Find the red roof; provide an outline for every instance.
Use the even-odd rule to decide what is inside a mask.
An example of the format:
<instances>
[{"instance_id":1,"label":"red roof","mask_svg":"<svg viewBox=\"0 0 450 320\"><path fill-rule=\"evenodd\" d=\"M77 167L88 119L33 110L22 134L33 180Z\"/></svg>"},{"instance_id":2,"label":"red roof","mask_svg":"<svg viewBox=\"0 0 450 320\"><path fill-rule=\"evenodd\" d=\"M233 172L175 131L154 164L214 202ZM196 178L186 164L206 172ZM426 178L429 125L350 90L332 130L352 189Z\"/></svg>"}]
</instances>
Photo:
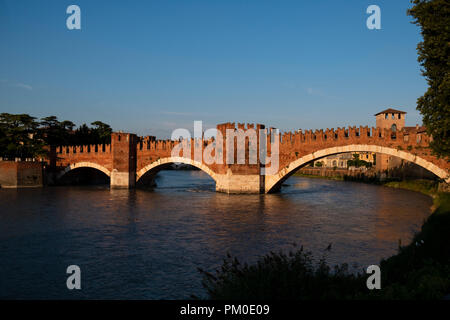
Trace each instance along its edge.
<instances>
[{"instance_id":1,"label":"red roof","mask_svg":"<svg viewBox=\"0 0 450 320\"><path fill-rule=\"evenodd\" d=\"M374 115L376 116L380 114L389 113L399 114L398 113L402 114L406 114L406 112L390 108L385 110L384 110Z\"/></svg>"},{"instance_id":2,"label":"red roof","mask_svg":"<svg viewBox=\"0 0 450 320\"><path fill-rule=\"evenodd\" d=\"M426 127L422 126L418 126L408 127L403 127L403 128L406 134L413 133L411 132L420 133L426 132Z\"/></svg>"}]
</instances>

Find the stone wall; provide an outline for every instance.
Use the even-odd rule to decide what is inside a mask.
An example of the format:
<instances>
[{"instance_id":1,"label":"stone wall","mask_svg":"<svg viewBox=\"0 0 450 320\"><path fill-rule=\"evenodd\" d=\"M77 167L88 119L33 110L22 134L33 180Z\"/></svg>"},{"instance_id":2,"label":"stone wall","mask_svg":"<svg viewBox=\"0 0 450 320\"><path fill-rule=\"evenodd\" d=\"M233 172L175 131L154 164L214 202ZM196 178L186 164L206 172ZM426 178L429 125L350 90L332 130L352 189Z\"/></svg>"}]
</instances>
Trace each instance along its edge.
<instances>
[{"instance_id":1,"label":"stone wall","mask_svg":"<svg viewBox=\"0 0 450 320\"><path fill-rule=\"evenodd\" d=\"M0 161L0 186L3 188L11 188L34 187L42 187L43 183L42 164L38 162L18 161Z\"/></svg>"},{"instance_id":2,"label":"stone wall","mask_svg":"<svg viewBox=\"0 0 450 320\"><path fill-rule=\"evenodd\" d=\"M364 172L363 170L351 170L345 169L319 168L301 168L298 172L298 173L307 175L311 175L325 177L334 177L343 178L346 176L351 175L355 175L359 173Z\"/></svg>"}]
</instances>

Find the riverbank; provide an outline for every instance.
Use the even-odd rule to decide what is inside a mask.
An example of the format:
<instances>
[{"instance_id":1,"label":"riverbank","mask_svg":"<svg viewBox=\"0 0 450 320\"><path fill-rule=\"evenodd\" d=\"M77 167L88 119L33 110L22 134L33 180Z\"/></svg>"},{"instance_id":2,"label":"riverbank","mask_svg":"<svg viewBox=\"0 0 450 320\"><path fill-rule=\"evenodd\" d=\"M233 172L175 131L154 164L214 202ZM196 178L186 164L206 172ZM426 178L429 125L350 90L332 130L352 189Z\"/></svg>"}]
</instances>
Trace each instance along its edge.
<instances>
[{"instance_id":1,"label":"riverbank","mask_svg":"<svg viewBox=\"0 0 450 320\"><path fill-rule=\"evenodd\" d=\"M437 183L428 181L385 182L386 187L400 188L420 192L433 197L434 204L432 213L426 220L410 244L403 246L399 243L398 253L380 262L381 278L381 290L368 290L366 284L368 276L364 271L356 275L350 272L347 263L331 268L323 258L316 263L309 253L304 250L303 246L288 253L270 253L259 259L257 263L250 265L241 263L234 257L228 256L219 270L214 274L199 270L204 275L203 284L211 299L291 299L301 300L318 299L379 299L383 300L416 299L440 300L450 296L450 194L438 192ZM332 250L331 245L325 250Z\"/></svg>"},{"instance_id":2,"label":"riverbank","mask_svg":"<svg viewBox=\"0 0 450 320\"><path fill-rule=\"evenodd\" d=\"M386 289L381 293L375 294L376 297L391 299L441 299L450 294L450 197L450 193L435 193L431 194L434 200L434 211L424 223L420 232L415 235L412 242L408 245L399 247L399 253L387 259L381 261L380 266L383 276L384 281L387 285ZM429 190L423 189L422 193L430 192Z\"/></svg>"},{"instance_id":3,"label":"riverbank","mask_svg":"<svg viewBox=\"0 0 450 320\"><path fill-rule=\"evenodd\" d=\"M403 189L422 193L435 198L437 194L441 191L439 187L439 182L431 180L425 179L414 179L398 181L398 180L389 179L385 181L380 181L377 177L369 176L351 176L343 174L335 175L325 175L309 174L304 172L300 172L295 173L295 176L306 177L304 178L322 179L340 181L349 181L366 183L379 185L387 187Z\"/></svg>"}]
</instances>

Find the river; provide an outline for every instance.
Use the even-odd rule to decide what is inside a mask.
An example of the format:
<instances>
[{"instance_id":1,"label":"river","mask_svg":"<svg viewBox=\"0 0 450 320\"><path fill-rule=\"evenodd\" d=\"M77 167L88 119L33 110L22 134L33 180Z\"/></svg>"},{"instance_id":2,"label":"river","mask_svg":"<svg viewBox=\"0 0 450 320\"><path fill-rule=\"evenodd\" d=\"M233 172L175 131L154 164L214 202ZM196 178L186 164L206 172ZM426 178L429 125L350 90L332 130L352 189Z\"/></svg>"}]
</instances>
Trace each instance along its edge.
<instances>
[{"instance_id":1,"label":"river","mask_svg":"<svg viewBox=\"0 0 450 320\"><path fill-rule=\"evenodd\" d=\"M409 191L359 183L306 178L293 176L287 180L280 193L267 195L230 195L214 192L214 181L201 171L161 171L157 179L158 187L153 190L111 190L106 186L70 186L33 189L0 189L0 298L17 299L187 299L192 294L204 296L198 267L211 271L220 265L227 252L245 261L252 262L269 251L290 250L294 242L312 252L317 259L325 255L329 264L346 262L358 271L396 253L399 239L407 245L430 213L431 199L421 194ZM66 286L66 267L77 264L81 269L81 290L68 290ZM323 250L331 243L331 251Z\"/></svg>"}]
</instances>

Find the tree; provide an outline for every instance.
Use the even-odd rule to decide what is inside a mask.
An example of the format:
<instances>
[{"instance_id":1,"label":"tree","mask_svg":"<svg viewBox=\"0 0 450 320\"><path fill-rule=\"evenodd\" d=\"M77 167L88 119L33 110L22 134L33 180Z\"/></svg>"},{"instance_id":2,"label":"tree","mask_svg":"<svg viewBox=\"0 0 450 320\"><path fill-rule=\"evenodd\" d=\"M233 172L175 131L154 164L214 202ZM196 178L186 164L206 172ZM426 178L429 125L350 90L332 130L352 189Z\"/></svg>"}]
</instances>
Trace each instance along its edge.
<instances>
[{"instance_id":1,"label":"tree","mask_svg":"<svg viewBox=\"0 0 450 320\"><path fill-rule=\"evenodd\" d=\"M77 145L81 145L94 144L96 143L92 136L91 129L85 124L81 124L78 129L75 130L73 144Z\"/></svg>"},{"instance_id":2,"label":"tree","mask_svg":"<svg viewBox=\"0 0 450 320\"><path fill-rule=\"evenodd\" d=\"M61 124L58 120L56 116L50 116L41 119L40 125L41 125L40 131L41 137L45 143L51 146L55 146L64 144L64 130Z\"/></svg>"},{"instance_id":3,"label":"tree","mask_svg":"<svg viewBox=\"0 0 450 320\"><path fill-rule=\"evenodd\" d=\"M365 167L368 168L372 166L372 163L360 159L360 155L358 154L353 154L353 159L347 161L347 167L351 167L352 166L357 168L361 167Z\"/></svg>"},{"instance_id":4,"label":"tree","mask_svg":"<svg viewBox=\"0 0 450 320\"><path fill-rule=\"evenodd\" d=\"M72 131L75 126L76 125L72 122L67 120L65 120L60 123L60 124L62 128L66 131Z\"/></svg>"},{"instance_id":5,"label":"tree","mask_svg":"<svg viewBox=\"0 0 450 320\"><path fill-rule=\"evenodd\" d=\"M110 126L100 121L96 121L90 124L94 126L95 126L93 130L95 135L97 136L98 141L97 143L101 144L99 143L109 144L111 140L111 136L112 130Z\"/></svg>"},{"instance_id":6,"label":"tree","mask_svg":"<svg viewBox=\"0 0 450 320\"><path fill-rule=\"evenodd\" d=\"M9 158L13 158L17 157L22 158L32 157L43 153L42 143L36 136L38 124L34 119L37 119L26 114L16 114L2 113L0 116L0 156L5 156Z\"/></svg>"},{"instance_id":7,"label":"tree","mask_svg":"<svg viewBox=\"0 0 450 320\"><path fill-rule=\"evenodd\" d=\"M95 127L91 128L84 124L74 131L75 125L73 122L67 120L60 122L56 116L51 116L43 118L37 123L36 118L25 114L18 114L0 113L0 156L10 158L25 158L45 155L49 152L56 151L56 146L66 145L109 144L112 130L109 125L100 121L96 121L91 124Z\"/></svg>"},{"instance_id":8,"label":"tree","mask_svg":"<svg viewBox=\"0 0 450 320\"><path fill-rule=\"evenodd\" d=\"M429 87L423 96L418 99L417 104L417 108L423 116L423 120L424 124L427 128L428 134L432 135L433 139L430 146L436 155L442 157L448 157L450 154L450 42L450 2L447 0L412 0L413 6L407 13L414 18L413 23L420 26L423 39L417 46L418 54L418 61L423 68L422 73L426 79Z\"/></svg>"}]
</instances>

